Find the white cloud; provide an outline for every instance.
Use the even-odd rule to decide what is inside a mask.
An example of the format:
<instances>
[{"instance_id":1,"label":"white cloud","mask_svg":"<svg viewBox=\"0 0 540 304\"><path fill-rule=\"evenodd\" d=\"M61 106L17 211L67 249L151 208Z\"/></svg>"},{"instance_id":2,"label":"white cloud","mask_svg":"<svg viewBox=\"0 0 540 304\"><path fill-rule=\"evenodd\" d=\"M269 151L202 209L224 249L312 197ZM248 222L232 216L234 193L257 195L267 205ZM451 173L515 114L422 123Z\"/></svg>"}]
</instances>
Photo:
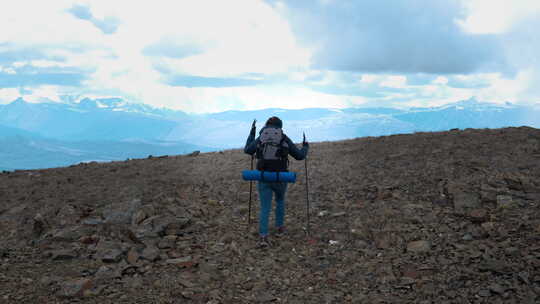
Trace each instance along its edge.
<instances>
[{"instance_id":1,"label":"white cloud","mask_svg":"<svg viewBox=\"0 0 540 304\"><path fill-rule=\"evenodd\" d=\"M384 80L379 83L379 85L383 87L398 88L405 88L406 86L407 81L407 77L402 75L389 75L391 76L387 76Z\"/></svg>"},{"instance_id":2,"label":"white cloud","mask_svg":"<svg viewBox=\"0 0 540 304\"><path fill-rule=\"evenodd\" d=\"M439 76L433 81L433 85L434 84L446 85L448 82L448 78L447 78L443 76Z\"/></svg>"},{"instance_id":3,"label":"white cloud","mask_svg":"<svg viewBox=\"0 0 540 304\"><path fill-rule=\"evenodd\" d=\"M25 66L29 63L25 61L16 61L18 62L13 62L12 65L13 67L17 68Z\"/></svg>"},{"instance_id":4,"label":"white cloud","mask_svg":"<svg viewBox=\"0 0 540 304\"><path fill-rule=\"evenodd\" d=\"M25 94L24 97L25 101L33 102L37 102L50 101L59 102L61 93L64 90L58 86L44 85L33 89L30 94Z\"/></svg>"},{"instance_id":5,"label":"white cloud","mask_svg":"<svg viewBox=\"0 0 540 304\"><path fill-rule=\"evenodd\" d=\"M13 101L20 96L20 93L18 89L14 88L0 88L0 104L5 104L9 103Z\"/></svg>"},{"instance_id":6,"label":"white cloud","mask_svg":"<svg viewBox=\"0 0 540 304\"><path fill-rule=\"evenodd\" d=\"M4 67L0 66L0 73L10 74L11 75L16 74L16 72L13 68L9 67Z\"/></svg>"},{"instance_id":7,"label":"white cloud","mask_svg":"<svg viewBox=\"0 0 540 304\"><path fill-rule=\"evenodd\" d=\"M280 108L297 109L317 107L343 108L361 104L366 101L365 98L356 96L339 96L317 92L311 90L307 88L283 86L278 87L272 86L259 86L255 87L206 88L163 87L161 90L154 91L159 95L154 96L163 102L158 105L182 110L193 113L218 112L229 110L235 108L240 108L244 110L253 110L269 108Z\"/></svg>"},{"instance_id":8,"label":"white cloud","mask_svg":"<svg viewBox=\"0 0 540 304\"><path fill-rule=\"evenodd\" d=\"M376 81L380 80L381 76L373 74L363 74L360 81L364 83L372 83Z\"/></svg>"},{"instance_id":9,"label":"white cloud","mask_svg":"<svg viewBox=\"0 0 540 304\"><path fill-rule=\"evenodd\" d=\"M527 95L527 90L532 86L538 86L534 81L535 71L531 69L525 70L518 73L515 78L505 78L494 74L490 80L490 86L476 91L475 93L477 97L482 100L488 100L492 102L502 103L507 101L516 102L530 101L531 97Z\"/></svg>"},{"instance_id":10,"label":"white cloud","mask_svg":"<svg viewBox=\"0 0 540 304\"><path fill-rule=\"evenodd\" d=\"M29 62L31 63L30 64L35 67L47 68L48 67L65 67L70 66L65 63L56 61L46 60L33 60ZM22 66L26 65L26 63L19 63L18 65L19 67Z\"/></svg>"},{"instance_id":11,"label":"white cloud","mask_svg":"<svg viewBox=\"0 0 540 304\"><path fill-rule=\"evenodd\" d=\"M459 20L458 23L466 30L471 33L480 34L492 34L503 33L509 31L515 23L522 19L540 12L540 1L534 0L468 0L463 2L467 10L468 14L466 20Z\"/></svg>"},{"instance_id":12,"label":"white cloud","mask_svg":"<svg viewBox=\"0 0 540 304\"><path fill-rule=\"evenodd\" d=\"M105 38L120 57L131 57L135 60L134 52L140 54L145 47L165 39L199 46L206 51L202 54L180 59L166 59L166 63L178 72L194 75L213 77L223 77L248 73L273 73L286 71L291 67L306 65L310 54L298 46L286 20L282 19L270 6L261 1L244 0L226 1L216 1L202 0L185 2L177 1L163 1L158 5L150 2L116 1L102 1L92 2L91 6L93 11L115 16L121 24L116 33ZM124 5L130 8L126 11Z\"/></svg>"},{"instance_id":13,"label":"white cloud","mask_svg":"<svg viewBox=\"0 0 540 304\"><path fill-rule=\"evenodd\" d=\"M0 42L9 42L24 46L65 45L76 43L92 44L101 42L101 33L91 25L83 22L75 18L66 12L73 2L65 0L45 1L19 0L21 1L12 1L8 5L4 5L0 11Z\"/></svg>"}]
</instances>

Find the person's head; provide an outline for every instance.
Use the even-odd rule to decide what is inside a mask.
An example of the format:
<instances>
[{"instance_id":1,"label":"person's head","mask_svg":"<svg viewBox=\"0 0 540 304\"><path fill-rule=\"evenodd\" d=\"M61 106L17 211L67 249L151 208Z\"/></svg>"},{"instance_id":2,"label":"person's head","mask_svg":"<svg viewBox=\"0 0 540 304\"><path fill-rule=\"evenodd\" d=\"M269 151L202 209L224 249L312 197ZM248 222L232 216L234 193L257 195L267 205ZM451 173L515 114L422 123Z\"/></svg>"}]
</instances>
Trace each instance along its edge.
<instances>
[{"instance_id":1,"label":"person's head","mask_svg":"<svg viewBox=\"0 0 540 304\"><path fill-rule=\"evenodd\" d=\"M280 128L282 128L283 125L282 120L275 116L272 117L270 117L266 122L265 126L274 126Z\"/></svg>"}]
</instances>

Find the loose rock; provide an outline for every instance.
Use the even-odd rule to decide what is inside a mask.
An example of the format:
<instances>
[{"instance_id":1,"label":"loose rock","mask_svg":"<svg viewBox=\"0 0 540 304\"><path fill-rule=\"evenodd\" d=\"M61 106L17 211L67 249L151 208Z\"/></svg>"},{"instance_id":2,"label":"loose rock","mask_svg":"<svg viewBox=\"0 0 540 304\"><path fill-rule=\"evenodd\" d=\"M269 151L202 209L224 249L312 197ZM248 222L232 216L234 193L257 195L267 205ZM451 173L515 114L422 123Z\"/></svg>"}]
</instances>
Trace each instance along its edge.
<instances>
[{"instance_id":1,"label":"loose rock","mask_svg":"<svg viewBox=\"0 0 540 304\"><path fill-rule=\"evenodd\" d=\"M151 261L155 261L159 259L160 257L160 253L159 249L153 246L147 246L142 252L141 257L147 260Z\"/></svg>"},{"instance_id":2,"label":"loose rock","mask_svg":"<svg viewBox=\"0 0 540 304\"><path fill-rule=\"evenodd\" d=\"M81 278L79 279L74 279L65 281L60 284L60 289L58 292L58 296L63 298L82 297L84 293L84 291L90 289L92 286L92 281L88 279Z\"/></svg>"},{"instance_id":3,"label":"loose rock","mask_svg":"<svg viewBox=\"0 0 540 304\"><path fill-rule=\"evenodd\" d=\"M186 257L171 259L166 260L167 265L168 264L172 264L177 266L183 268L191 267L195 265L195 261L194 263L192 256L188 256Z\"/></svg>"},{"instance_id":4,"label":"loose rock","mask_svg":"<svg viewBox=\"0 0 540 304\"><path fill-rule=\"evenodd\" d=\"M497 198L497 207L500 208L510 208L514 206L514 201L512 197L513 196L505 195L497 195L496 200Z\"/></svg>"},{"instance_id":5,"label":"loose rock","mask_svg":"<svg viewBox=\"0 0 540 304\"><path fill-rule=\"evenodd\" d=\"M74 250L64 249L62 250L57 250L50 252L51 257L52 255L52 260L66 260L73 259L77 258L78 255L77 254Z\"/></svg>"},{"instance_id":6,"label":"loose rock","mask_svg":"<svg viewBox=\"0 0 540 304\"><path fill-rule=\"evenodd\" d=\"M123 254L122 250L118 249L109 249L104 252L103 252L101 256L101 260L106 263L115 263L120 261L123 255Z\"/></svg>"},{"instance_id":7,"label":"loose rock","mask_svg":"<svg viewBox=\"0 0 540 304\"><path fill-rule=\"evenodd\" d=\"M419 241L410 242L407 246L407 251L410 252L418 253L430 251L431 249L431 243L428 241L423 240L419 240Z\"/></svg>"},{"instance_id":8,"label":"loose rock","mask_svg":"<svg viewBox=\"0 0 540 304\"><path fill-rule=\"evenodd\" d=\"M473 209L469 214L469 216L473 222L480 223L486 221L488 216L487 211L484 209Z\"/></svg>"}]
</instances>

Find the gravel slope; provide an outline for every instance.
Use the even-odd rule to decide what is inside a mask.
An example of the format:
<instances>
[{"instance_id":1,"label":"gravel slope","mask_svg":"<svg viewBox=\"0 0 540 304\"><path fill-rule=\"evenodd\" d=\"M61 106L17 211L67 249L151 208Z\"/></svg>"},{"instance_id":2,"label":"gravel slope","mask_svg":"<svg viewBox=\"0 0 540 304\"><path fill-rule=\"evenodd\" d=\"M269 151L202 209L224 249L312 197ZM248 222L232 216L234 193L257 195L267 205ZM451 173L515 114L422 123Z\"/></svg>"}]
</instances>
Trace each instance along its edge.
<instances>
[{"instance_id":1,"label":"gravel slope","mask_svg":"<svg viewBox=\"0 0 540 304\"><path fill-rule=\"evenodd\" d=\"M399 135L312 144L308 162L311 211L310 232L307 236L304 162L291 160L291 170L298 172L298 182L289 188L286 219L288 234L281 238L271 237L273 245L270 249L256 249L258 200L254 193L251 230L247 230L249 183L241 180L240 171L249 168L250 157L237 150L186 156L156 157L122 162L82 164L66 168L0 173L0 303L258 303L540 303L540 130L522 127L490 130L455 130L446 132Z\"/></svg>"}]
</instances>

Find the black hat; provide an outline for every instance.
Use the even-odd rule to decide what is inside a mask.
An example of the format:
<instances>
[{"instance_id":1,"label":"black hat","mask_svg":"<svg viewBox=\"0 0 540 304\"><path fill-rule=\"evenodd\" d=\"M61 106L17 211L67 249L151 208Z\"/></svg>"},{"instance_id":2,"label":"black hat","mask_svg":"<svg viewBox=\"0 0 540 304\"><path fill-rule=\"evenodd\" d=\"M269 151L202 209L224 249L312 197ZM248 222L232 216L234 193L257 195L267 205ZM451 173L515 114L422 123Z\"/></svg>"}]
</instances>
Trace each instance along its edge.
<instances>
[{"instance_id":1,"label":"black hat","mask_svg":"<svg viewBox=\"0 0 540 304\"><path fill-rule=\"evenodd\" d=\"M282 120L275 116L271 117L270 117L266 122L265 126L269 126L271 125L277 127L282 128L283 125Z\"/></svg>"}]
</instances>

